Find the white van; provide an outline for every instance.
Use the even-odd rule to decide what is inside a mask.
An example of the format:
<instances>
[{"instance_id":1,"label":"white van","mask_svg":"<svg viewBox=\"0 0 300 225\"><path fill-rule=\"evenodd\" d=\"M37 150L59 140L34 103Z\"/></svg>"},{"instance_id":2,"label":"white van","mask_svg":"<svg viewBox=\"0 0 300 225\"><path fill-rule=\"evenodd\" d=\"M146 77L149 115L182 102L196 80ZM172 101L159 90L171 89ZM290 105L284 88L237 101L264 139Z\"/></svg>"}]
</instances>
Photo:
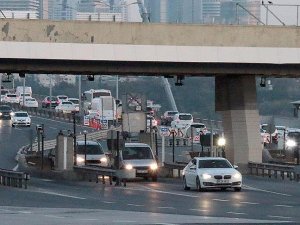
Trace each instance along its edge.
<instances>
[{"instance_id":1,"label":"white van","mask_svg":"<svg viewBox=\"0 0 300 225\"><path fill-rule=\"evenodd\" d=\"M193 116L189 113L177 113L179 114L175 114L172 122L171 123L171 127L174 128L178 128L183 129L187 128L192 125L193 121Z\"/></svg>"},{"instance_id":2,"label":"white van","mask_svg":"<svg viewBox=\"0 0 300 225\"><path fill-rule=\"evenodd\" d=\"M146 144L142 143L125 143L125 146L123 150L120 157L121 161L121 165L126 169L136 169L136 177L142 177L146 179L150 177L152 178L152 181L157 181L158 167L156 159L150 146Z\"/></svg>"},{"instance_id":3,"label":"white van","mask_svg":"<svg viewBox=\"0 0 300 225\"><path fill-rule=\"evenodd\" d=\"M77 165L84 165L85 163L85 153L86 155L86 164L89 165L96 165L104 167L108 167L109 164L107 156L106 156L100 143L93 141L86 141L86 145L85 146L85 141L77 141L76 152L76 157Z\"/></svg>"},{"instance_id":4,"label":"white van","mask_svg":"<svg viewBox=\"0 0 300 225\"><path fill-rule=\"evenodd\" d=\"M25 90L23 86L17 86L16 88L16 92L15 92L17 96L21 97L21 95L25 94L23 93L28 94L24 96L27 97L25 96L29 97L32 97L32 88L28 86L25 86Z\"/></svg>"}]
</instances>

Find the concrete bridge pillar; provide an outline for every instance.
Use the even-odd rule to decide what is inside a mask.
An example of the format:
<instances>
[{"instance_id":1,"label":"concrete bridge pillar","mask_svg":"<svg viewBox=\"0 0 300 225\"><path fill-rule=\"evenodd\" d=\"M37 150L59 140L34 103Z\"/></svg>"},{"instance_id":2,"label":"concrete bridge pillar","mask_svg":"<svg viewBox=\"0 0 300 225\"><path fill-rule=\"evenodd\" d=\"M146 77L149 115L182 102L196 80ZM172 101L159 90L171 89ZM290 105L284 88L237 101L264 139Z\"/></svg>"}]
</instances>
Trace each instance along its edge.
<instances>
[{"instance_id":1,"label":"concrete bridge pillar","mask_svg":"<svg viewBox=\"0 0 300 225\"><path fill-rule=\"evenodd\" d=\"M262 160L262 154L261 139L259 129L259 114L257 109L256 90L256 85L255 76L224 76L215 78L215 93L216 111L222 113L223 121L224 133L226 140L226 157L231 163L239 166L240 170L246 173L248 161L261 162Z\"/></svg>"}]
</instances>

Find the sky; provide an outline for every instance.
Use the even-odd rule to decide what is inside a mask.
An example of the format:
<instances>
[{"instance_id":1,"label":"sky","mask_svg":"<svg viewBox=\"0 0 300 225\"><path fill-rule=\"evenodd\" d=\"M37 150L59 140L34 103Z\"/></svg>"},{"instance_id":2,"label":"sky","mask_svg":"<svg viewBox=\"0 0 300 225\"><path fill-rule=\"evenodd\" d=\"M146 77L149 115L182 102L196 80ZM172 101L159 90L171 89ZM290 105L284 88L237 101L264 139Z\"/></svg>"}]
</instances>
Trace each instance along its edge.
<instances>
[{"instance_id":1,"label":"sky","mask_svg":"<svg viewBox=\"0 0 300 225\"><path fill-rule=\"evenodd\" d=\"M300 0L271 0L275 5L273 6L269 6L270 11L271 11L283 22L287 25L297 25L297 7L299 11L298 14L299 18L298 19L298 25L300 25ZM268 25L281 25L281 23L273 16L272 16L269 11L268 16ZM267 10L263 7L261 7L261 20L266 23L266 20ZM277 4L292 5L290 6L276 6L276 4ZM268 0L264 0L265 3Z\"/></svg>"},{"instance_id":2,"label":"sky","mask_svg":"<svg viewBox=\"0 0 300 225\"><path fill-rule=\"evenodd\" d=\"M295 5L299 5L298 8L299 12L298 13L299 18L298 19L298 25L300 25L300 0L271 0L275 5L273 6L269 6L269 10L273 12L279 19L287 25L297 25L297 6ZM137 4L133 4L129 6L130 15L129 20L131 22L141 22L141 17L140 17L138 8ZM282 25L274 16L273 17L269 11L268 13L268 25ZM266 23L266 19L267 11L262 5L261 10L261 20L265 23ZM127 4L133 3L137 1L135 0L127 0ZM276 6L276 4L277 4L292 5L290 6ZM268 0L264 0L265 4Z\"/></svg>"}]
</instances>

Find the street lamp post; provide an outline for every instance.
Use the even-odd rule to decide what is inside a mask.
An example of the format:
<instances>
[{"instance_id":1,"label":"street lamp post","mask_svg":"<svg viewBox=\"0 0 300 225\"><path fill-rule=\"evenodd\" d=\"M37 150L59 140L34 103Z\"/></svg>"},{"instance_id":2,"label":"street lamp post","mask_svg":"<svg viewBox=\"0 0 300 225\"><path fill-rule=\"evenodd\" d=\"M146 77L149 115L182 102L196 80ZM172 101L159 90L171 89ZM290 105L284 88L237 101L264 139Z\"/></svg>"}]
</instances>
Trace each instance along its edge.
<instances>
[{"instance_id":1,"label":"street lamp post","mask_svg":"<svg viewBox=\"0 0 300 225\"><path fill-rule=\"evenodd\" d=\"M87 155L87 131L85 130L82 132L84 133L84 137L85 149L85 156L84 160L85 158L85 163L83 164L87 165L86 161L87 163L87 157L86 159Z\"/></svg>"}]
</instances>

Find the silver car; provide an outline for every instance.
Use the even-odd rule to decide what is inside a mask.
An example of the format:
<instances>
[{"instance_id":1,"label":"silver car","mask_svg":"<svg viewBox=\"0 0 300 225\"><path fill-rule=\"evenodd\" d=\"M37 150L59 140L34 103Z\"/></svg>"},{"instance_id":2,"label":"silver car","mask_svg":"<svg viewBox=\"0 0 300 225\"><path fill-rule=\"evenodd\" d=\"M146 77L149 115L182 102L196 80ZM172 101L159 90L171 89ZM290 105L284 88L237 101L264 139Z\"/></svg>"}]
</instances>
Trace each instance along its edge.
<instances>
[{"instance_id":1,"label":"silver car","mask_svg":"<svg viewBox=\"0 0 300 225\"><path fill-rule=\"evenodd\" d=\"M150 177L152 178L152 181L157 181L158 166L155 157L151 148L149 145L142 143L125 143L125 147L121 153L121 162L124 168L129 170L133 168L134 169L136 170L136 177L142 177L146 179Z\"/></svg>"}]
</instances>

